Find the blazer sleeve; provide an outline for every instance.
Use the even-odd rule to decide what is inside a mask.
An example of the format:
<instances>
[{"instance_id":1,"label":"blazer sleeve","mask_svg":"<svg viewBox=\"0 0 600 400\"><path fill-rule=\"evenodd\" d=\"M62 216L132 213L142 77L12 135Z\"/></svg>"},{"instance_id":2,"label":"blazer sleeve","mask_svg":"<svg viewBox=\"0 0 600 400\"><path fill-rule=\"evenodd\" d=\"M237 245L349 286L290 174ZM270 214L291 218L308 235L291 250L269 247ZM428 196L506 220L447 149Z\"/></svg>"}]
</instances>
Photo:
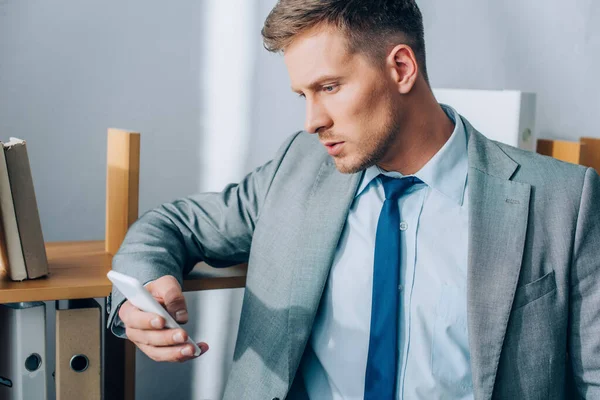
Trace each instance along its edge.
<instances>
[{"instance_id":1,"label":"blazer sleeve","mask_svg":"<svg viewBox=\"0 0 600 400\"><path fill-rule=\"evenodd\" d=\"M246 176L240 183L228 185L221 193L204 193L177 200L171 203L164 204L144 214L130 227L118 252L113 258L112 269L137 278L143 284L167 275L173 275L182 286L184 275L190 272L197 263L203 261L215 267L225 267L248 261L254 228L260 216L261 208L267 193L281 163L298 133L296 133L283 144L273 159ZM111 297L111 307L108 325L116 336L125 337L123 324L118 317L118 311L125 298L114 286Z\"/></svg>"},{"instance_id":2,"label":"blazer sleeve","mask_svg":"<svg viewBox=\"0 0 600 400\"><path fill-rule=\"evenodd\" d=\"M575 385L579 394L583 398L600 398L600 178L594 169L588 168L585 175L575 235L573 258L571 268L570 306L568 348L573 371Z\"/></svg>"}]
</instances>

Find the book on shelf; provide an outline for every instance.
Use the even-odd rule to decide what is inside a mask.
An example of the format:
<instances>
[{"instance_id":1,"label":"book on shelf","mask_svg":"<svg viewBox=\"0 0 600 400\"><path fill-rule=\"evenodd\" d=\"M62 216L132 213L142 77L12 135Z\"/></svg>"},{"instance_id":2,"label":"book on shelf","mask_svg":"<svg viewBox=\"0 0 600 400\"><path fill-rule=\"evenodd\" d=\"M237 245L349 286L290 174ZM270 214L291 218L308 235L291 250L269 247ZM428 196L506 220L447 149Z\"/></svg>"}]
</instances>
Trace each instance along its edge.
<instances>
[{"instance_id":1,"label":"book on shelf","mask_svg":"<svg viewBox=\"0 0 600 400\"><path fill-rule=\"evenodd\" d=\"M6 254L5 258L0 257L4 268L10 279L17 281L42 277L48 274L48 264L31 171L27 150L26 141L15 138L10 138L9 142L4 143L0 142L0 204L2 249L0 254Z\"/></svg>"},{"instance_id":2,"label":"book on shelf","mask_svg":"<svg viewBox=\"0 0 600 400\"><path fill-rule=\"evenodd\" d=\"M1 211L0 213L0 276L1 276L3 272L8 270L8 257L5 238L4 237L2 218ZM2 186L0 183L0 191L2 190Z\"/></svg>"}]
</instances>

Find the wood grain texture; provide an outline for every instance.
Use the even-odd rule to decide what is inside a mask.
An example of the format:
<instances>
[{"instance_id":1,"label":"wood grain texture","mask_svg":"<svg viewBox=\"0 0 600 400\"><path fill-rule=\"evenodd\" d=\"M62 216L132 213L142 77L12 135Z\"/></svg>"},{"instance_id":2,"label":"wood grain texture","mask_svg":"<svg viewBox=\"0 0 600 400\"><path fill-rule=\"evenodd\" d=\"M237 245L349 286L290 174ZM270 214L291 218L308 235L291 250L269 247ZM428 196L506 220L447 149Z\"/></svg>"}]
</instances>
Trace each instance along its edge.
<instances>
[{"instance_id":1,"label":"wood grain texture","mask_svg":"<svg viewBox=\"0 0 600 400\"><path fill-rule=\"evenodd\" d=\"M105 253L115 255L120 247L129 228L138 219L139 189L140 139L140 133L115 129L109 129L107 140L107 162L105 246ZM123 386L122 396L126 400L135 400L135 349L129 341L124 347L123 359L116 362L124 364L123 382L117 385Z\"/></svg>"},{"instance_id":2,"label":"wood grain texture","mask_svg":"<svg viewBox=\"0 0 600 400\"><path fill-rule=\"evenodd\" d=\"M80 242L64 242L46 243L50 274L45 278L20 282L11 281L5 274L0 274L0 303L31 301L45 301L59 299L78 299L108 297L113 284L105 277L111 266L112 256L105 251L105 241L82 241ZM184 291L194 291L245 287L247 266L243 264L227 268L213 268L204 263L199 263L184 281Z\"/></svg>"},{"instance_id":3,"label":"wood grain texture","mask_svg":"<svg viewBox=\"0 0 600 400\"><path fill-rule=\"evenodd\" d=\"M245 287L247 270L247 264L242 264L226 268L214 268L204 263L198 263L195 267L184 279L184 284L183 291L186 292L208 290L218 289L239 288Z\"/></svg>"},{"instance_id":4,"label":"wood grain texture","mask_svg":"<svg viewBox=\"0 0 600 400\"><path fill-rule=\"evenodd\" d=\"M45 301L59 299L71 299L101 297L107 297L111 290L111 285L105 274L110 270L111 256L104 251L104 242L73 242L51 243L46 244L49 268L49 275L44 278L19 282L11 282L6 275L0 277L0 303L30 301Z\"/></svg>"},{"instance_id":5,"label":"wood grain texture","mask_svg":"<svg viewBox=\"0 0 600 400\"><path fill-rule=\"evenodd\" d=\"M581 153L580 164L585 166L594 168L600 174L600 139L598 138L582 137L580 140L582 145L582 149Z\"/></svg>"},{"instance_id":6,"label":"wood grain texture","mask_svg":"<svg viewBox=\"0 0 600 400\"><path fill-rule=\"evenodd\" d=\"M538 139L537 144L537 153L555 158L569 163L580 164L581 146L579 142L564 141L558 140Z\"/></svg>"},{"instance_id":7,"label":"wood grain texture","mask_svg":"<svg viewBox=\"0 0 600 400\"><path fill-rule=\"evenodd\" d=\"M115 129L109 129L107 143L107 173L106 196L106 227L105 240L107 253L114 255L118 250L130 225L138 219L139 190L140 139L139 133Z\"/></svg>"}]
</instances>

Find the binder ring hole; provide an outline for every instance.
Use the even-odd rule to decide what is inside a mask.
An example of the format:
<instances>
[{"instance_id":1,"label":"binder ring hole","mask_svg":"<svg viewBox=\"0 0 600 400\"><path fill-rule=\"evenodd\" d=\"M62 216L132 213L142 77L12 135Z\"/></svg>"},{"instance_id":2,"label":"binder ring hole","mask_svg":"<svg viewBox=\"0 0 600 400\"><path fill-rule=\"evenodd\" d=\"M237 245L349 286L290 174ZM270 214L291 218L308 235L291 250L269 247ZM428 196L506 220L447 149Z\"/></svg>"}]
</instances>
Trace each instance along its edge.
<instances>
[{"instance_id":1,"label":"binder ring hole","mask_svg":"<svg viewBox=\"0 0 600 400\"><path fill-rule=\"evenodd\" d=\"M83 372L87 370L89 366L89 359L84 355L79 354L72 357L70 361L70 366L72 370L79 373Z\"/></svg>"},{"instance_id":2,"label":"binder ring hole","mask_svg":"<svg viewBox=\"0 0 600 400\"><path fill-rule=\"evenodd\" d=\"M42 360L40 355L35 353L33 353L26 358L25 363L25 367L29 372L33 372L38 370L41 366Z\"/></svg>"}]
</instances>

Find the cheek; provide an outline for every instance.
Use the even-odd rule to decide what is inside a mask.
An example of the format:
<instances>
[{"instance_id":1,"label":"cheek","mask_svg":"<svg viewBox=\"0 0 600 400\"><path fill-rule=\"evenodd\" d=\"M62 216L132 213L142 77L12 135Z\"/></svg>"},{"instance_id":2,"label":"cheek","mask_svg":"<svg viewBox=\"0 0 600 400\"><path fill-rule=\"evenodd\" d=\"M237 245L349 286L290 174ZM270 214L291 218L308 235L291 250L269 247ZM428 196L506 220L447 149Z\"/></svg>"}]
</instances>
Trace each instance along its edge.
<instances>
[{"instance_id":1,"label":"cheek","mask_svg":"<svg viewBox=\"0 0 600 400\"><path fill-rule=\"evenodd\" d=\"M335 125L337 125L340 133L347 134L351 131L360 131L370 130L384 122L382 117L389 114L385 111L389 108L389 102L380 88L369 88L348 86L336 96L331 103L331 113L334 117Z\"/></svg>"}]
</instances>

